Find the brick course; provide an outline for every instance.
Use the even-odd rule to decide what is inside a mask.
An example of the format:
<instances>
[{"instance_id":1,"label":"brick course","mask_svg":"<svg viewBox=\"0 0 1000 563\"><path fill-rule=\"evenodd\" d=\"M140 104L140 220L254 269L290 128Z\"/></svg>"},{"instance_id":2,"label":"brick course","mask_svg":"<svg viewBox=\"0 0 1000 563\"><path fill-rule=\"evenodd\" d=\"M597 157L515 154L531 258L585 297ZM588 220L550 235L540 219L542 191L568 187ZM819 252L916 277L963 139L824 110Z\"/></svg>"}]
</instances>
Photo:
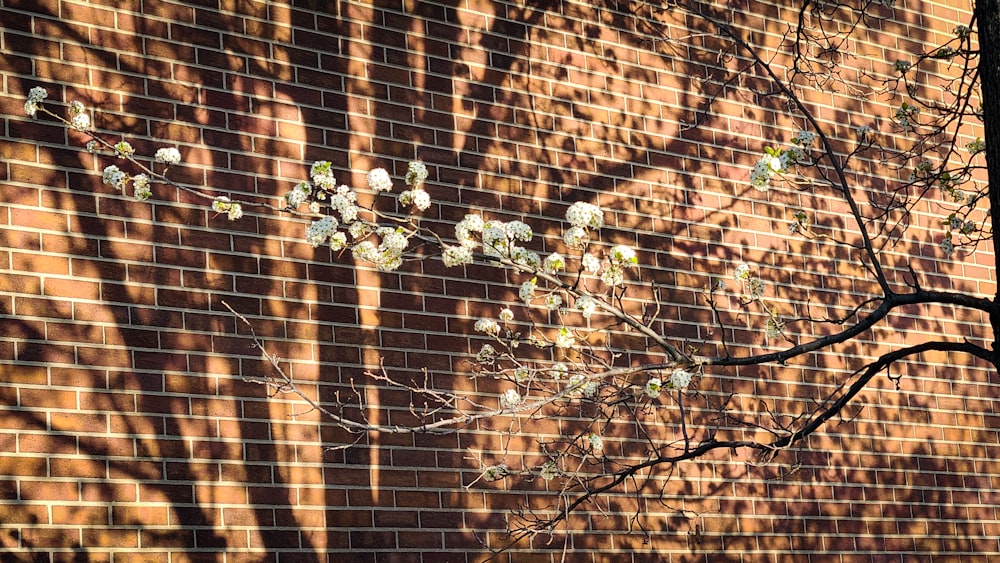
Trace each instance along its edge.
<instances>
[{"instance_id":1,"label":"brick course","mask_svg":"<svg viewBox=\"0 0 1000 563\"><path fill-rule=\"evenodd\" d=\"M370 420L393 424L412 422L408 394L363 378L381 362L399 378L430 376L437 387L497 394L499 384L465 377L481 341L471 326L517 295L511 276L480 265L452 271L431 258L386 274L302 242L304 220L252 210L231 224L190 194L158 185L150 202L137 204L100 183L100 170L112 160L80 151L81 135L23 115L24 96L32 86L46 86L54 111L70 100L84 101L100 129L122 134L144 155L165 144L179 146L185 161L169 173L178 182L274 200L307 175L311 160L333 161L339 180L359 186L368 168L382 165L399 178L414 157L428 164L433 205L423 220L444 234L471 206L546 230L538 248L559 249L560 219L573 201L593 201L608 210L604 239L641 248L642 278L669 289L656 326L713 354L719 334L700 292L743 260L758 265L782 309L838 317L878 290L848 250L787 235L793 212L813 209L822 228L850 239L859 236L842 199L807 191L748 192L748 171L764 146L785 142L799 127L773 101L713 96L696 77L721 76L718 41L695 34L677 56L650 34L684 37L686 23L649 5L582 2L353 2L0 0L0 182L0 545L5 561L478 561L505 544L505 513L522 505L552 511L544 483L476 482L482 461L532 467L539 461L534 436L552 440L577 431L579 420L562 414L528 427L500 450L507 417L448 436L371 434L350 450L325 449L355 440L293 396L273 395L255 380L273 374L223 300L246 316L306 395L330 402L357 389L368 398ZM638 495L611 495L574 513L551 540L519 544L499 560L524 561L571 561L987 560L1000 555L997 374L982 363L938 351L892 368L900 386L884 377L804 444L761 466L726 450L678 467L675 475L654 471ZM733 415L762 422L770 413L802 414L878 353L940 334L983 342L988 334L981 314L937 305L904 308L862 339L786 366L740 367L710 373L699 384L709 398L733 394ZM988 296L997 291L992 253L982 250L962 261L946 259L935 246L941 211L929 204L916 208L909 234L884 255L890 282L902 289L912 264L927 286ZM927 1L893 8L853 45L859 69L889 75L894 61L946 37L970 15L966 4ZM809 97L840 144L891 106L828 93ZM771 2L745 4L740 28L773 48L793 7ZM606 432L607 451L641 456L643 447L623 424ZM759 329L732 330L730 349L742 354L770 349ZM885 170L873 161L851 179L874 190L885 187ZM678 438L676 411L657 411L663 440ZM625 308L641 312L653 295L639 287ZM720 427L719 436L752 437L754 427ZM801 328L802 336L819 336L834 329L820 324ZM713 112L687 126L711 99Z\"/></svg>"}]
</instances>

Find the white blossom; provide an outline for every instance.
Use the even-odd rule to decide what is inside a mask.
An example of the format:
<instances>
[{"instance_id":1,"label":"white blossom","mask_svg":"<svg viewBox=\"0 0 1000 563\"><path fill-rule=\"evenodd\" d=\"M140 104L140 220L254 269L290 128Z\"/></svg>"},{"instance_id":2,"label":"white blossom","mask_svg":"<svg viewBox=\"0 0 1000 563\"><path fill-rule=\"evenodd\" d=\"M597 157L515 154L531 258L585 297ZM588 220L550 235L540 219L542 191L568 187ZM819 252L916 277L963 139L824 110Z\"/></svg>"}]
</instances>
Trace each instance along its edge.
<instances>
[{"instance_id":1,"label":"white blossom","mask_svg":"<svg viewBox=\"0 0 1000 563\"><path fill-rule=\"evenodd\" d=\"M585 202L576 202L569 207L566 213L566 219L572 226L587 229L600 229L603 225L603 213L600 208L592 204Z\"/></svg>"},{"instance_id":2,"label":"white blossom","mask_svg":"<svg viewBox=\"0 0 1000 563\"><path fill-rule=\"evenodd\" d=\"M467 246L445 246L442 255L442 260L446 267L452 267L472 263L473 259L473 253Z\"/></svg>"},{"instance_id":3,"label":"white blossom","mask_svg":"<svg viewBox=\"0 0 1000 563\"><path fill-rule=\"evenodd\" d=\"M645 393L651 398L657 398L659 395L662 387L662 383L661 378L653 377L648 380L646 385L644 389Z\"/></svg>"},{"instance_id":4,"label":"white blossom","mask_svg":"<svg viewBox=\"0 0 1000 563\"><path fill-rule=\"evenodd\" d=\"M109 165L103 169L102 176L103 183L114 187L118 190L123 190L128 176L115 165Z\"/></svg>"},{"instance_id":5,"label":"white blossom","mask_svg":"<svg viewBox=\"0 0 1000 563\"><path fill-rule=\"evenodd\" d=\"M508 389L500 396L499 403L501 409L511 409L520 406L523 400L519 392L515 389Z\"/></svg>"},{"instance_id":6,"label":"white blossom","mask_svg":"<svg viewBox=\"0 0 1000 563\"><path fill-rule=\"evenodd\" d=\"M422 189L416 188L418 189L406 190L400 194L400 203L405 207L415 207L418 211L423 211L429 208L431 204L431 199L429 193Z\"/></svg>"},{"instance_id":7,"label":"white blossom","mask_svg":"<svg viewBox=\"0 0 1000 563\"><path fill-rule=\"evenodd\" d=\"M331 216L326 216L322 218L314 221L306 228L306 242L310 243L314 248L326 243L329 238L336 230L338 226L337 220Z\"/></svg>"},{"instance_id":8,"label":"white blossom","mask_svg":"<svg viewBox=\"0 0 1000 563\"><path fill-rule=\"evenodd\" d=\"M482 473L483 478L488 481L494 481L504 477L510 472L505 464L500 464L488 467Z\"/></svg>"},{"instance_id":9,"label":"white blossom","mask_svg":"<svg viewBox=\"0 0 1000 563\"><path fill-rule=\"evenodd\" d=\"M580 312L585 319L590 319L590 318L597 308L597 303L591 296L583 295L576 298L574 306L576 310Z\"/></svg>"},{"instance_id":10,"label":"white blossom","mask_svg":"<svg viewBox=\"0 0 1000 563\"><path fill-rule=\"evenodd\" d=\"M750 278L751 272L749 265L742 263L735 268L733 275L734 279L738 281L745 280Z\"/></svg>"},{"instance_id":11,"label":"white blossom","mask_svg":"<svg viewBox=\"0 0 1000 563\"><path fill-rule=\"evenodd\" d=\"M374 168L367 175L367 181L371 190L378 192L386 192L391 191L393 187L391 178L388 172L382 168Z\"/></svg>"},{"instance_id":12,"label":"white blossom","mask_svg":"<svg viewBox=\"0 0 1000 563\"><path fill-rule=\"evenodd\" d=\"M243 215L241 204L231 201L227 196L218 196L212 203L212 209L219 213L225 213L230 221L234 221L242 217Z\"/></svg>"},{"instance_id":13,"label":"white blossom","mask_svg":"<svg viewBox=\"0 0 1000 563\"><path fill-rule=\"evenodd\" d=\"M601 436L592 432L587 435L586 439L589 446L594 452L601 452L603 449L603 441Z\"/></svg>"},{"instance_id":14,"label":"white blossom","mask_svg":"<svg viewBox=\"0 0 1000 563\"><path fill-rule=\"evenodd\" d=\"M602 272L601 277L602 282L612 287L620 285L624 283L624 271L621 265L616 263L612 263Z\"/></svg>"},{"instance_id":15,"label":"white blossom","mask_svg":"<svg viewBox=\"0 0 1000 563\"><path fill-rule=\"evenodd\" d=\"M597 256L591 253L587 253L581 257L581 265L584 270L589 272L595 274L601 269L601 261Z\"/></svg>"},{"instance_id":16,"label":"white blossom","mask_svg":"<svg viewBox=\"0 0 1000 563\"><path fill-rule=\"evenodd\" d=\"M492 345L488 344L483 344L480 350L477 354L477 361L480 363L491 363L496 360L497 355L497 351Z\"/></svg>"},{"instance_id":17,"label":"white blossom","mask_svg":"<svg viewBox=\"0 0 1000 563\"><path fill-rule=\"evenodd\" d=\"M85 113L78 113L71 116L71 126L76 129L82 131L88 131L91 127L91 120L89 114Z\"/></svg>"},{"instance_id":18,"label":"white blossom","mask_svg":"<svg viewBox=\"0 0 1000 563\"><path fill-rule=\"evenodd\" d=\"M673 370L670 376L670 386L675 389L685 389L689 384L694 374L683 369L678 368Z\"/></svg>"},{"instance_id":19,"label":"white blossom","mask_svg":"<svg viewBox=\"0 0 1000 563\"><path fill-rule=\"evenodd\" d=\"M288 208L292 209L296 209L308 199L313 189L310 183L304 181L297 184L289 191L284 195Z\"/></svg>"},{"instance_id":20,"label":"white blossom","mask_svg":"<svg viewBox=\"0 0 1000 563\"><path fill-rule=\"evenodd\" d=\"M530 304L530 303L534 296L534 292L537 285L537 278L533 278L530 280L522 283L519 290L519 299L526 304Z\"/></svg>"},{"instance_id":21,"label":"white blossom","mask_svg":"<svg viewBox=\"0 0 1000 563\"><path fill-rule=\"evenodd\" d=\"M474 324L474 330L488 334L492 336L497 336L501 329L500 325L495 320L486 318L481 318Z\"/></svg>"},{"instance_id":22,"label":"white blossom","mask_svg":"<svg viewBox=\"0 0 1000 563\"><path fill-rule=\"evenodd\" d=\"M139 201L147 201L152 195L150 187L150 179L148 175L144 174L138 174L132 178L133 184L133 197Z\"/></svg>"},{"instance_id":23,"label":"white blossom","mask_svg":"<svg viewBox=\"0 0 1000 563\"><path fill-rule=\"evenodd\" d=\"M559 362L553 365L549 370L549 375L555 380L559 380L568 375L568 366L564 363Z\"/></svg>"},{"instance_id":24,"label":"white blossom","mask_svg":"<svg viewBox=\"0 0 1000 563\"><path fill-rule=\"evenodd\" d=\"M549 481L556 477L559 473L558 467L555 462L549 460L544 463L541 467L539 471L539 476L545 481Z\"/></svg>"},{"instance_id":25,"label":"white blossom","mask_svg":"<svg viewBox=\"0 0 1000 563\"><path fill-rule=\"evenodd\" d=\"M131 144L125 141L120 141L114 145L114 149L116 153L119 158L128 158L134 156L135 150Z\"/></svg>"},{"instance_id":26,"label":"white blossom","mask_svg":"<svg viewBox=\"0 0 1000 563\"><path fill-rule=\"evenodd\" d=\"M793 138L793 142L802 147L807 148L811 148L816 140L817 136L814 132L807 131L802 130Z\"/></svg>"},{"instance_id":27,"label":"white blossom","mask_svg":"<svg viewBox=\"0 0 1000 563\"><path fill-rule=\"evenodd\" d=\"M484 225L484 221L480 215L468 214L455 226L455 232L456 238L461 245L467 247L474 248L478 245L472 233L478 233L483 231Z\"/></svg>"},{"instance_id":28,"label":"white blossom","mask_svg":"<svg viewBox=\"0 0 1000 563\"><path fill-rule=\"evenodd\" d=\"M561 254L555 252L548 255L543 261L542 268L546 273L556 273L565 269L565 260Z\"/></svg>"},{"instance_id":29,"label":"white blossom","mask_svg":"<svg viewBox=\"0 0 1000 563\"><path fill-rule=\"evenodd\" d=\"M154 154L154 159L157 163L161 163L169 166L178 164L181 160L181 156L179 150L172 147L165 147L157 150Z\"/></svg>"},{"instance_id":30,"label":"white blossom","mask_svg":"<svg viewBox=\"0 0 1000 563\"><path fill-rule=\"evenodd\" d=\"M37 111L42 104L42 100L48 97L47 89L37 86L30 89L24 107L25 114L33 118L37 116Z\"/></svg>"},{"instance_id":31,"label":"white blossom","mask_svg":"<svg viewBox=\"0 0 1000 563\"><path fill-rule=\"evenodd\" d=\"M570 329L566 327L560 327L556 335L555 346L558 348L564 349L573 347L575 343L575 337Z\"/></svg>"},{"instance_id":32,"label":"white blossom","mask_svg":"<svg viewBox=\"0 0 1000 563\"><path fill-rule=\"evenodd\" d=\"M324 190L331 191L336 190L336 181L334 176L332 163L328 161L315 161L310 169L310 176L314 184Z\"/></svg>"},{"instance_id":33,"label":"white blossom","mask_svg":"<svg viewBox=\"0 0 1000 563\"><path fill-rule=\"evenodd\" d=\"M368 224L363 222L354 222L348 227L348 231L354 241L358 241L370 235L373 231L372 227Z\"/></svg>"},{"instance_id":34,"label":"white blossom","mask_svg":"<svg viewBox=\"0 0 1000 563\"><path fill-rule=\"evenodd\" d=\"M621 264L637 264L638 262L635 251L631 248L624 245L616 245L608 252L609 259L612 263Z\"/></svg>"},{"instance_id":35,"label":"white blossom","mask_svg":"<svg viewBox=\"0 0 1000 563\"><path fill-rule=\"evenodd\" d=\"M531 240L533 236L532 228L523 221L509 221L505 226L505 230L509 239L527 242Z\"/></svg>"},{"instance_id":36,"label":"white blossom","mask_svg":"<svg viewBox=\"0 0 1000 563\"><path fill-rule=\"evenodd\" d=\"M571 228L567 229L564 235L564 241L567 246L568 247L575 250L582 250L586 248L590 240L588 231L585 228L577 226L572 226Z\"/></svg>"},{"instance_id":37,"label":"white blossom","mask_svg":"<svg viewBox=\"0 0 1000 563\"><path fill-rule=\"evenodd\" d=\"M336 252L346 248L347 244L347 235L343 232L338 231L332 234L329 241L329 245L331 249Z\"/></svg>"},{"instance_id":38,"label":"white blossom","mask_svg":"<svg viewBox=\"0 0 1000 563\"><path fill-rule=\"evenodd\" d=\"M413 161L409 163L407 173L405 177L405 183L411 187L415 187L421 185L425 181L428 176L428 171L425 165L418 161Z\"/></svg>"}]
</instances>

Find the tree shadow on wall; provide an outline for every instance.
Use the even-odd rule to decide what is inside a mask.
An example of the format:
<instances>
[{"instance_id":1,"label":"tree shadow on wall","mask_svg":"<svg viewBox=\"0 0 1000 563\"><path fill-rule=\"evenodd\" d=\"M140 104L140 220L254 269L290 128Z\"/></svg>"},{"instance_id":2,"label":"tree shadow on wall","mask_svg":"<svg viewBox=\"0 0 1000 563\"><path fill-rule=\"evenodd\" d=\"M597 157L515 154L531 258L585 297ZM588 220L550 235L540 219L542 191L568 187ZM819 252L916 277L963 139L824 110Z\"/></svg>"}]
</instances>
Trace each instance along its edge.
<instances>
[{"instance_id":1,"label":"tree shadow on wall","mask_svg":"<svg viewBox=\"0 0 1000 563\"><path fill-rule=\"evenodd\" d=\"M322 298L314 294L281 301L285 286L305 276L306 262L285 259L280 242L259 235L291 233L280 219L251 214L235 225L205 210L204 202L159 186L151 203L134 203L102 186L95 171L114 160L65 146L65 137L45 120L7 119L10 135L20 143L39 142L39 167L17 167L8 181L23 187L18 205L41 208L39 225L15 222L3 231L4 242L24 283L4 302L5 376L6 431L25 445L0 460L17 488L16 504L4 504L4 523L19 526L4 546L12 550L77 553L81 548L154 546L193 559L220 560L226 551L256 547L271 554L290 549L313 551L319 546L304 528L322 529L322 510L295 512L308 494L301 491L296 461L310 461L303 449L319 439L316 424L294 425L283 419L292 408L269 400L263 387L244 380L262 372L249 338L239 338L236 320L221 305L225 300L247 315L272 316L256 330L273 339L274 352L295 358L297 342L321 340L320 327L294 323L309 318L308 301ZM156 19L106 10L122 26L90 37L88 28L71 24L76 9L86 21L90 7L11 6L0 11L11 54L2 64L17 98L38 84L50 89L49 107L58 112L73 98L93 109L98 129L122 134L144 156L165 145L180 145L186 163L170 172L182 184L225 188L235 193L276 193L277 161L289 149L276 132L250 117L274 115L288 107L274 92L248 91L240 80L262 75L271 83L292 80L267 67L245 71L246 59L211 47L206 28L236 29L235 22L208 10L175 6ZM49 56L54 42L32 40L31 29L43 29L79 56L78 64ZM65 270L54 271L44 251L64 256ZM18 114L21 101L11 97L5 103L8 115ZM49 274L41 289L30 273ZM150 52L135 52L136 45L146 45ZM261 45L278 39L258 36Z\"/></svg>"}]
</instances>

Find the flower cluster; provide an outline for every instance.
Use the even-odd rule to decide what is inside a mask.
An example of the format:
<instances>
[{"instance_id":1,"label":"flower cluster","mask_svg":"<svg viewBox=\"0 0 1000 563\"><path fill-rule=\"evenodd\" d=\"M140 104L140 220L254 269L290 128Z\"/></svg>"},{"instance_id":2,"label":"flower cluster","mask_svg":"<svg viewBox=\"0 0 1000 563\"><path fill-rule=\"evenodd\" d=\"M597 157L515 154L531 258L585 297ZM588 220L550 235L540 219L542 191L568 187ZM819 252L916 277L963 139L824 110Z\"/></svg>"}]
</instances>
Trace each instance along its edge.
<instances>
[{"instance_id":1,"label":"flower cluster","mask_svg":"<svg viewBox=\"0 0 1000 563\"><path fill-rule=\"evenodd\" d=\"M392 190L393 186L391 178L388 172L382 168L375 168L368 173L367 177L367 181L370 189L376 192L388 192Z\"/></svg>"},{"instance_id":2,"label":"flower cluster","mask_svg":"<svg viewBox=\"0 0 1000 563\"><path fill-rule=\"evenodd\" d=\"M812 148L817 138L817 134L807 131L801 131L792 139L793 145L783 149L775 147L765 147L765 153L755 164L750 175L750 185L761 191L767 191L773 178L777 175L785 174L800 164L810 164L806 151Z\"/></svg>"},{"instance_id":3,"label":"flower cluster","mask_svg":"<svg viewBox=\"0 0 1000 563\"><path fill-rule=\"evenodd\" d=\"M181 160L181 156L178 149L171 147L164 147L166 148L161 148L155 151L154 155L154 159L157 163L161 163L167 166L179 164Z\"/></svg>"},{"instance_id":4,"label":"flower cluster","mask_svg":"<svg viewBox=\"0 0 1000 563\"><path fill-rule=\"evenodd\" d=\"M554 461L550 460L544 463L541 467L539 471L539 476L546 482L550 481L554 478L560 474L557 464Z\"/></svg>"},{"instance_id":5,"label":"flower cluster","mask_svg":"<svg viewBox=\"0 0 1000 563\"><path fill-rule=\"evenodd\" d=\"M509 474L509 470L506 464L501 463L496 465L490 466L485 469L482 474L483 479L490 481L495 481L500 479Z\"/></svg>"},{"instance_id":6,"label":"flower cluster","mask_svg":"<svg viewBox=\"0 0 1000 563\"><path fill-rule=\"evenodd\" d=\"M670 387L674 389L682 390L687 388L693 376L692 373L683 369L677 368L672 371L669 380Z\"/></svg>"},{"instance_id":7,"label":"flower cluster","mask_svg":"<svg viewBox=\"0 0 1000 563\"><path fill-rule=\"evenodd\" d=\"M237 202L234 202L229 198L225 196L219 196L214 199L212 203L212 209L218 213L222 214L226 214L230 221L234 221L242 217L243 213L241 204Z\"/></svg>"},{"instance_id":8,"label":"flower cluster","mask_svg":"<svg viewBox=\"0 0 1000 563\"><path fill-rule=\"evenodd\" d=\"M638 264L638 260L634 251L629 247L622 245L616 245L608 252L608 264L601 275L601 280L606 284L610 286L617 286L624 283L624 273L626 268L634 266Z\"/></svg>"},{"instance_id":9,"label":"flower cluster","mask_svg":"<svg viewBox=\"0 0 1000 563\"><path fill-rule=\"evenodd\" d=\"M749 302L758 300L762 298L765 287L764 281L759 277L753 274L749 266L746 263L738 265L733 274L734 280L741 284L743 291L743 297L744 301Z\"/></svg>"},{"instance_id":10,"label":"flower cluster","mask_svg":"<svg viewBox=\"0 0 1000 563\"><path fill-rule=\"evenodd\" d=\"M146 201L152 196L152 192L150 188L151 181L148 175L144 174L139 174L132 177L133 185L133 197L139 201Z\"/></svg>"},{"instance_id":11,"label":"flower cluster","mask_svg":"<svg viewBox=\"0 0 1000 563\"><path fill-rule=\"evenodd\" d=\"M475 323L474 328L477 332L482 332L491 336L495 336L499 335L501 327L494 319L482 318Z\"/></svg>"},{"instance_id":12,"label":"flower cluster","mask_svg":"<svg viewBox=\"0 0 1000 563\"><path fill-rule=\"evenodd\" d=\"M25 114L32 118L36 117L37 113L43 102L48 96L47 89L37 86L30 89L24 107Z\"/></svg>"},{"instance_id":13,"label":"flower cluster","mask_svg":"<svg viewBox=\"0 0 1000 563\"><path fill-rule=\"evenodd\" d=\"M390 227L379 227L373 232L380 240L379 245L367 239L356 244L353 249L353 254L356 259L372 262L379 271L391 271L397 269L402 263L402 256L409 244L409 239L401 227L394 228Z\"/></svg>"},{"instance_id":14,"label":"flower cluster","mask_svg":"<svg viewBox=\"0 0 1000 563\"><path fill-rule=\"evenodd\" d=\"M655 377L653 377L648 380L644 390L646 395L648 395L652 400L658 397L662 388L662 379Z\"/></svg>"},{"instance_id":15,"label":"flower cluster","mask_svg":"<svg viewBox=\"0 0 1000 563\"><path fill-rule=\"evenodd\" d=\"M584 250L590 242L589 230L599 230L603 225L603 212L596 206L586 202L576 202L569 207L566 213L566 218L571 226L564 234L564 242L570 248L576 250Z\"/></svg>"},{"instance_id":16,"label":"flower cluster","mask_svg":"<svg viewBox=\"0 0 1000 563\"><path fill-rule=\"evenodd\" d=\"M515 389L507 389L500 397L499 401L500 409L504 410L516 408L522 404L523 399L519 392Z\"/></svg>"},{"instance_id":17,"label":"flower cluster","mask_svg":"<svg viewBox=\"0 0 1000 563\"><path fill-rule=\"evenodd\" d=\"M905 133L912 130L915 124L915 120L920 112L920 107L903 102L900 107L896 112L894 116L894 120Z\"/></svg>"},{"instance_id":18,"label":"flower cluster","mask_svg":"<svg viewBox=\"0 0 1000 563\"><path fill-rule=\"evenodd\" d=\"M590 432L585 437L586 441L586 445L595 453L600 453L603 449L603 440L601 436L593 432Z\"/></svg>"},{"instance_id":19,"label":"flower cluster","mask_svg":"<svg viewBox=\"0 0 1000 563\"><path fill-rule=\"evenodd\" d=\"M80 101L72 101L69 106L69 111L70 123L73 128L80 131L87 131L91 129L91 122L90 115L85 110L85 106Z\"/></svg>"},{"instance_id":20,"label":"flower cluster","mask_svg":"<svg viewBox=\"0 0 1000 563\"><path fill-rule=\"evenodd\" d=\"M407 173L404 180L406 184L410 189L405 191L400 194L400 203L405 207L415 207L418 211L423 211L429 208L431 203L431 199L428 193L421 187L428 176L428 171L426 167L422 162L414 161L409 163Z\"/></svg>"}]
</instances>

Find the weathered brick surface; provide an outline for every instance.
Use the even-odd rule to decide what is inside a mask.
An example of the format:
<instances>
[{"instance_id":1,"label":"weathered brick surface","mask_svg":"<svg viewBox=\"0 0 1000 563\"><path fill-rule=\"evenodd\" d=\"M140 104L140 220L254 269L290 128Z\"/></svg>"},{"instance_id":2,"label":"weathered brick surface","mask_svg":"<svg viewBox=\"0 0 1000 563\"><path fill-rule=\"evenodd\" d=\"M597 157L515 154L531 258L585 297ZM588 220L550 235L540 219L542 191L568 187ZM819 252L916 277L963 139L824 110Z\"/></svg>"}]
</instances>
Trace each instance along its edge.
<instances>
[{"instance_id":1,"label":"weathered brick surface","mask_svg":"<svg viewBox=\"0 0 1000 563\"><path fill-rule=\"evenodd\" d=\"M505 544L505 511L523 505L549 511L552 497L533 493L535 485L479 483L475 454L494 461L507 420L483 423L458 436L371 435L349 451L324 449L355 439L291 396L272 396L253 380L272 374L223 302L245 314L307 395L329 401L355 387L380 409L371 420L399 425L411 421L408 394L380 387L362 376L381 361L399 377L420 377L426 367L437 386L496 394L496 383L467 379L473 322L517 295L501 272L475 265L456 272L431 259L385 274L301 242L303 220L251 212L236 224L205 210L201 199L158 185L149 203L134 203L99 182L107 160L76 149L81 136L22 113L23 97L32 86L46 86L54 110L73 99L87 104L100 130L121 133L144 155L164 144L177 145L185 159L170 175L181 183L274 199L307 175L311 160L333 161L340 180L359 185L367 168L383 165L399 177L413 157L428 163L435 202L423 220L444 232L471 207L490 209L500 219L524 218L546 232L539 249L558 248L559 218L574 200L593 201L608 209L606 239L640 247L645 278L668 289L657 326L712 353L719 336L699 292L742 260L757 264L776 289L776 303L791 309L810 301L812 316L840 316L877 290L851 251L789 236L786 227L796 209L815 209L823 227L850 240L858 238L842 199L805 191L750 192L745 180L763 146L787 141L797 127L775 102L719 97L696 129L685 125L713 96L696 77L720 77L719 44L644 3L558 2L353 2L0 0L0 120L0 539L5 561L472 561ZM892 369L900 384L878 378L844 416L770 464L757 466L729 451L681 466L673 477L654 473L640 495L612 495L570 517L567 531L504 554L498 560L527 561L572 561L780 561L987 560L1000 556L998 375L955 354L934 353ZM904 309L862 339L789 366L724 369L703 378L702 389L733 393L732 412L747 419L802 412L877 353L940 334L984 342L984 317L947 307L923 306ZM945 259L933 243L941 210L930 204L915 209L912 231L885 255L889 280L903 288L912 265L928 286L989 296L997 290L992 255L984 250L960 262ZM926 1L899 6L852 47L860 65L889 74L893 61L945 37L970 15L965 3ZM821 123L843 139L890 108L829 94L811 95ZM738 26L771 47L778 45L791 4L750 2ZM535 464L534 437L556 438L574 423L556 416L510 441L507 464ZM760 352L768 346L759 330L733 331L734 353ZM607 431L608 450L642 455L625 427ZM648 35L659 31L687 39L682 57ZM676 412L660 414L664 439L678 438ZM877 190L886 182L859 172L852 180ZM752 437L752 427L729 427L718 436ZM649 292L624 302L629 311L642 311ZM643 535L631 519L636 511L647 513ZM801 335L819 336L835 329L817 325Z\"/></svg>"}]
</instances>

